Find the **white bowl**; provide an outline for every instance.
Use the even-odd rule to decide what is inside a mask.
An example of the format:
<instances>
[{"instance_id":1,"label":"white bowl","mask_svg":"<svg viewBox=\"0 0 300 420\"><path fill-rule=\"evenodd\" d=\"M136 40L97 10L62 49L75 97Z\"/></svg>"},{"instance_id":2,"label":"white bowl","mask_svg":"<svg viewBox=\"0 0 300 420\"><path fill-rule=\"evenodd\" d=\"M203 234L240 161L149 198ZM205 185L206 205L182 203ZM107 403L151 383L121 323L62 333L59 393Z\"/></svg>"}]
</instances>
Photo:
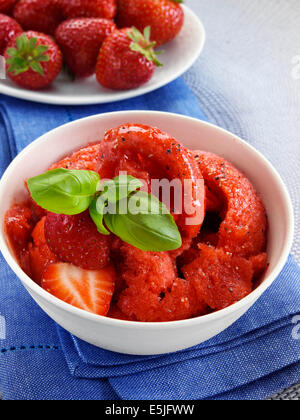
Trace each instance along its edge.
<instances>
[{"instance_id":1,"label":"white bowl","mask_svg":"<svg viewBox=\"0 0 300 420\"><path fill-rule=\"evenodd\" d=\"M195 13L189 8L183 5L185 16L184 26L178 36L172 41L163 46L164 54L159 57L164 66L157 69L152 79L147 83L139 88L125 91L114 91L101 87L96 80L95 74L88 78L70 80L70 77L63 72L49 88L37 91L24 89L16 85L7 77L5 81L0 79L0 93L14 97L36 102L60 105L76 105L110 103L135 97L140 96L153 91L171 82L176 79L188 70L195 62L200 55L205 44L206 35L204 26Z\"/></svg>"},{"instance_id":2,"label":"white bowl","mask_svg":"<svg viewBox=\"0 0 300 420\"><path fill-rule=\"evenodd\" d=\"M5 173L0 183L0 248L7 262L40 307L61 326L76 336L98 347L122 353L141 355L151 355L167 353L185 349L205 341L220 333L242 316L257 300L279 275L287 260L292 245L294 221L290 197L278 173L262 155L246 143L231 133L210 124L194 119L178 115L151 111L133 111L98 115L73 122L58 128L42 136L27 147L11 164ZM139 323L111 319L89 313L67 304L51 295L38 286L22 271L9 247L4 233L3 222L5 213L16 199L20 200L25 196L24 180L44 172L50 165L79 147L100 140L106 130L126 123L140 123L158 127L167 132L191 149L201 149L221 155L230 161L245 173L253 183L263 200L269 217L268 260L270 265L260 286L244 299L228 308L199 318L167 323Z\"/></svg>"}]
</instances>

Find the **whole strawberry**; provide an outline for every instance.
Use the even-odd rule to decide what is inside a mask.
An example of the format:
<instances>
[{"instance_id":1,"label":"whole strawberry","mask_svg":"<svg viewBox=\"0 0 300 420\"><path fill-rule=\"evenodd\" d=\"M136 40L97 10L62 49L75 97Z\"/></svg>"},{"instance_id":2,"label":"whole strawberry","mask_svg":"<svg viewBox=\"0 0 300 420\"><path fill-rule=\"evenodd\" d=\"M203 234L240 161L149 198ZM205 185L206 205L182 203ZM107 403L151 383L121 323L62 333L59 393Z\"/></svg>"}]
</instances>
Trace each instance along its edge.
<instances>
[{"instance_id":1,"label":"whole strawberry","mask_svg":"<svg viewBox=\"0 0 300 420\"><path fill-rule=\"evenodd\" d=\"M97 17L109 19L113 19L115 17L117 9L116 0L59 0L65 17L67 19L82 17Z\"/></svg>"},{"instance_id":2,"label":"whole strawberry","mask_svg":"<svg viewBox=\"0 0 300 420\"><path fill-rule=\"evenodd\" d=\"M116 90L125 90L134 89L148 82L152 77L155 70L155 66L161 66L161 63L157 60L156 55L153 49L154 44L150 42L150 27L145 29L144 35L135 28L129 28L115 31L107 38L102 45L97 62L96 73L98 82L104 87Z\"/></svg>"},{"instance_id":3,"label":"whole strawberry","mask_svg":"<svg viewBox=\"0 0 300 420\"><path fill-rule=\"evenodd\" d=\"M23 32L21 26L13 19L8 16L1 14L0 15L0 54L4 54L3 53L9 41L16 35Z\"/></svg>"},{"instance_id":4,"label":"whole strawberry","mask_svg":"<svg viewBox=\"0 0 300 420\"><path fill-rule=\"evenodd\" d=\"M58 47L55 43L49 36L34 31L24 32L21 36L16 36L9 42L4 54L6 60L8 76L17 84L25 88L35 90L47 87L56 79L62 67L62 55Z\"/></svg>"},{"instance_id":5,"label":"whole strawberry","mask_svg":"<svg viewBox=\"0 0 300 420\"><path fill-rule=\"evenodd\" d=\"M180 4L183 0L118 0L118 11L116 21L119 28L129 27L134 26L142 32L146 26L151 26L151 40L156 42L157 46L161 45L174 39L180 31L184 22L184 13Z\"/></svg>"},{"instance_id":6,"label":"whole strawberry","mask_svg":"<svg viewBox=\"0 0 300 420\"><path fill-rule=\"evenodd\" d=\"M109 238L99 233L96 226L90 217L88 212L73 216L60 215L48 213L45 223L45 235L48 245L51 250L60 260L77 266L87 270L98 270L106 266L109 262L110 255Z\"/></svg>"},{"instance_id":7,"label":"whole strawberry","mask_svg":"<svg viewBox=\"0 0 300 420\"><path fill-rule=\"evenodd\" d=\"M11 13L12 10L14 6L18 0L0 0L0 13L8 14Z\"/></svg>"},{"instance_id":8,"label":"whole strawberry","mask_svg":"<svg viewBox=\"0 0 300 420\"><path fill-rule=\"evenodd\" d=\"M24 30L32 30L40 32L45 34L54 35L55 31L58 26L63 20L63 15L58 0L20 0L16 5L13 12L14 18L20 23Z\"/></svg>"},{"instance_id":9,"label":"whole strawberry","mask_svg":"<svg viewBox=\"0 0 300 420\"><path fill-rule=\"evenodd\" d=\"M63 53L65 62L73 74L78 77L87 77L95 73L97 58L104 39L113 32L116 28L115 24L110 20L98 18L79 18L65 21L58 28L55 35L56 40Z\"/></svg>"}]
</instances>

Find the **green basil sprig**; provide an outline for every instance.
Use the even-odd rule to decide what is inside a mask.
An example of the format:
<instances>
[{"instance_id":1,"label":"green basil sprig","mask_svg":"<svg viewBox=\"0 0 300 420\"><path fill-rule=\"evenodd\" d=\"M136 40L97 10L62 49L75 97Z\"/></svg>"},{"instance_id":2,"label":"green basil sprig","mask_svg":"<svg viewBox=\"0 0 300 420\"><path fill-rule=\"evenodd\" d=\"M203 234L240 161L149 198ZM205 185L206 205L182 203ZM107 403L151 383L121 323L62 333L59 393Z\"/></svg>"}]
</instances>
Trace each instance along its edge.
<instances>
[{"instance_id":1,"label":"green basil sprig","mask_svg":"<svg viewBox=\"0 0 300 420\"><path fill-rule=\"evenodd\" d=\"M143 183L138 179L131 176L124 175L120 175L112 180L107 180L100 184L99 192L98 196L94 198L89 209L90 215L96 225L100 234L108 235L111 233L104 227L104 215L110 211L112 213L116 213L117 209L117 204L118 202L128 198L130 194L136 191L142 187Z\"/></svg>"},{"instance_id":2,"label":"green basil sprig","mask_svg":"<svg viewBox=\"0 0 300 420\"><path fill-rule=\"evenodd\" d=\"M122 207L122 202L118 202L117 214L105 214L104 218L106 225L111 232L120 237L123 241L132 245L144 251L153 251L158 252L175 250L179 248L182 243L181 236L173 217L169 212L164 204L159 201L156 197L145 192L140 191L131 195L128 200L125 199L128 209L126 214L120 214L118 210ZM130 211L130 207L140 208L140 211L134 212Z\"/></svg>"},{"instance_id":3,"label":"green basil sprig","mask_svg":"<svg viewBox=\"0 0 300 420\"><path fill-rule=\"evenodd\" d=\"M98 173L91 171L56 169L30 179L26 181L32 198L39 206L53 213L59 214L72 215L80 214L88 209L96 193L100 178Z\"/></svg>"},{"instance_id":4,"label":"green basil sprig","mask_svg":"<svg viewBox=\"0 0 300 420\"><path fill-rule=\"evenodd\" d=\"M109 203L116 203L121 200L128 197L132 193L143 187L143 183L138 179L131 176L125 175L121 175L111 180L106 181L100 184L100 188L101 196L105 198Z\"/></svg>"},{"instance_id":5,"label":"green basil sprig","mask_svg":"<svg viewBox=\"0 0 300 420\"><path fill-rule=\"evenodd\" d=\"M95 197L92 202L89 208L89 212L92 219L97 227L99 233L103 234L104 235L110 235L110 232L105 228L104 223L104 216L105 208L107 207L107 203L103 200L98 197Z\"/></svg>"},{"instance_id":6,"label":"green basil sprig","mask_svg":"<svg viewBox=\"0 0 300 420\"><path fill-rule=\"evenodd\" d=\"M53 213L71 215L79 214L89 209L90 216L96 225L100 234L108 235L112 232L124 241L144 251L152 251L157 252L176 250L182 245L182 239L174 219L164 204L159 201L156 197L140 190L144 184L133 176L122 175L111 180L106 181L101 184L99 175L94 171L55 169L39 176L29 179L27 183L32 198L41 207Z\"/></svg>"}]
</instances>

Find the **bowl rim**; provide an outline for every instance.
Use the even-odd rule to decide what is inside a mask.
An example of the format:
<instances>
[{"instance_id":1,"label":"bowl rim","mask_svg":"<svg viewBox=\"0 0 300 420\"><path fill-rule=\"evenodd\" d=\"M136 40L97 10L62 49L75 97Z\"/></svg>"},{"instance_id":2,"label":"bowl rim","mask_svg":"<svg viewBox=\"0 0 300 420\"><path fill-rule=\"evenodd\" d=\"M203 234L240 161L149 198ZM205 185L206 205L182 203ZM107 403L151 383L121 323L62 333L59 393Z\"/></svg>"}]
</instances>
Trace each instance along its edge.
<instances>
[{"instance_id":1,"label":"bowl rim","mask_svg":"<svg viewBox=\"0 0 300 420\"><path fill-rule=\"evenodd\" d=\"M217 131L221 134L233 137L233 139L256 155L267 168L276 182L283 200L285 211L288 216L287 223L288 227L286 232L282 254L273 270L257 288L246 297L232 305L224 309L205 315L189 319L167 322L147 322L129 321L110 318L88 312L73 306L57 298L44 290L28 276L23 271L12 255L5 238L4 230L1 224L0 235L0 249L7 263L12 270L21 281L25 287L37 295L44 301L56 307L73 315L95 322L99 322L112 327L127 327L131 329L147 329L152 330L171 329L179 327L186 327L218 320L242 309L256 300L269 288L281 272L287 261L292 247L294 232L294 215L292 203L288 190L278 172L263 154L241 138L225 129L199 119L179 114L157 111L133 110L135 111L121 111L98 114L80 119L67 123L45 133L31 143L18 154L5 171L0 181L0 199L4 187L10 176L14 171L15 166L19 162L34 149L37 143L47 142L46 138L49 134L56 135L63 129L67 127L79 125L84 122L89 122L96 121L104 117L125 116L143 115L163 116L167 118L174 117L183 120L197 123L204 126L209 127Z\"/></svg>"}]
</instances>

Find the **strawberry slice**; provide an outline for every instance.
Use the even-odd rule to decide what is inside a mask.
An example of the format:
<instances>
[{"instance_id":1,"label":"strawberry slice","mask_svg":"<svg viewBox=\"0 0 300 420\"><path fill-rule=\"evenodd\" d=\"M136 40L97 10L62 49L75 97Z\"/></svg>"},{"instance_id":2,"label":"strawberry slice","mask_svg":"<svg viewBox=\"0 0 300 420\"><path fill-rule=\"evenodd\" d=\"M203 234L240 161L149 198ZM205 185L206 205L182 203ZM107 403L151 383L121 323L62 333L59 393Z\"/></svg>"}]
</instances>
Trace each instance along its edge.
<instances>
[{"instance_id":1,"label":"strawberry slice","mask_svg":"<svg viewBox=\"0 0 300 420\"><path fill-rule=\"evenodd\" d=\"M61 263L49 265L44 273L42 283L42 287L47 291L56 297L78 308L100 315L106 316L109 310L115 286L116 274L112 264L103 269L95 271L84 270L71 264Z\"/></svg>"}]
</instances>

